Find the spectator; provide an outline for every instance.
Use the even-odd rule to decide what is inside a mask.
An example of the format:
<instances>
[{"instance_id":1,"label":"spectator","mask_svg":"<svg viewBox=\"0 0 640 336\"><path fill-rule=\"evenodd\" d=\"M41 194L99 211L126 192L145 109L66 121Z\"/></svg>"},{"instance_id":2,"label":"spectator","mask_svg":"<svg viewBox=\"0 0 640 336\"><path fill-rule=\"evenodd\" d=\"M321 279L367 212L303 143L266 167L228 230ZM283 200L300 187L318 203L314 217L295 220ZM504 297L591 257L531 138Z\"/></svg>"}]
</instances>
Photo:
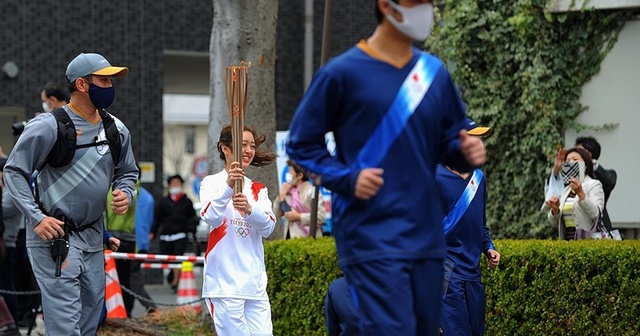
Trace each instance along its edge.
<instances>
[{"instance_id":1,"label":"spectator","mask_svg":"<svg viewBox=\"0 0 640 336\"><path fill-rule=\"evenodd\" d=\"M108 208L105 211L105 232L110 232L110 235L120 240L119 251L125 253L136 253L136 247L135 223L136 201L136 196L134 197L128 211L123 215L119 216L115 214L113 210ZM130 289L130 272L132 268L133 260L123 259L116 259L115 262L119 283L125 288ZM124 290L122 293L124 305L128 317L131 317L131 311L133 307L134 297ZM106 204L110 204L113 201L112 190L108 190ZM136 185L136 195L138 190Z\"/></svg>"},{"instance_id":2,"label":"spectator","mask_svg":"<svg viewBox=\"0 0 640 336\"><path fill-rule=\"evenodd\" d=\"M559 196L552 196L544 203L549 210L548 217L550 223L558 228L559 238L567 240L584 239L591 238L592 234L596 229L596 225L598 217L604 207L604 193L601 182L594 179L594 175L593 164L586 150L579 148L572 148L566 152L564 160L567 162L584 162L585 168L585 174L584 181L571 177L570 184L565 187ZM553 183L556 184L562 184L558 175Z\"/></svg>"},{"instance_id":3,"label":"spectator","mask_svg":"<svg viewBox=\"0 0 640 336\"><path fill-rule=\"evenodd\" d=\"M41 97L42 105L44 112L51 112L56 109L65 106L70 100L69 96L69 92L60 85L54 82L47 82L43 87L41 91Z\"/></svg>"},{"instance_id":4,"label":"spectator","mask_svg":"<svg viewBox=\"0 0 640 336\"><path fill-rule=\"evenodd\" d=\"M305 237L309 237L311 212L314 189L313 185L308 182L308 178L301 168L292 162L287 160L287 164L289 169L286 175L286 182L282 184L281 190L279 195L274 201L273 210L278 218L285 217L286 221L284 229L284 239ZM322 237L322 232L321 224L324 223L325 217L324 201L320 194L317 201L317 216L316 237ZM282 206L285 205L289 210ZM287 210L286 213L283 209Z\"/></svg>"},{"instance_id":5,"label":"spectator","mask_svg":"<svg viewBox=\"0 0 640 336\"><path fill-rule=\"evenodd\" d=\"M136 203L135 220L136 244L137 242L138 253L148 253L150 248L149 235L153 221L154 209L154 199L150 192L143 187L139 186ZM140 267L141 261L135 260L130 271L130 280L131 290L146 300L139 300L142 305L146 308L146 312L150 314L156 311L157 307L144 287L144 274Z\"/></svg>"},{"instance_id":6,"label":"spectator","mask_svg":"<svg viewBox=\"0 0 640 336\"><path fill-rule=\"evenodd\" d=\"M18 328L5 302L4 298L0 295L0 336L21 336Z\"/></svg>"},{"instance_id":7,"label":"spectator","mask_svg":"<svg viewBox=\"0 0 640 336\"><path fill-rule=\"evenodd\" d=\"M10 196L7 192L2 192L0 197L2 202L2 212L1 219L4 223L4 233L0 235L0 239L3 239L6 246L6 254L4 259L0 263L0 290L11 291L15 291L14 278L16 270L16 263L18 250L16 246L18 233L24 224L24 218L17 208L14 204ZM4 295L5 302L10 311L14 321L18 321L18 303L15 295ZM7 159L0 157L0 190L3 190L5 187L2 181L3 170Z\"/></svg>"},{"instance_id":8,"label":"spectator","mask_svg":"<svg viewBox=\"0 0 640 336\"><path fill-rule=\"evenodd\" d=\"M343 276L331 282L326 295L324 304L325 310L325 320L327 331L330 336L338 336L357 335L359 330L358 323L359 319L355 308L353 304L351 293L346 280Z\"/></svg>"},{"instance_id":9,"label":"spectator","mask_svg":"<svg viewBox=\"0 0 640 336\"><path fill-rule=\"evenodd\" d=\"M480 261L483 253L488 259L489 266L494 268L498 266L501 256L496 250L486 223L486 178L481 170L477 169L471 173L462 173L448 166L438 165L436 172L436 179L443 208L446 215L443 223L447 250L443 289L443 307L440 323L443 335L483 335L485 330L485 318L486 306L484 285L481 280ZM471 119L467 118L467 134L474 136L484 136L490 133L491 129L487 127L479 127Z\"/></svg>"},{"instance_id":10,"label":"spectator","mask_svg":"<svg viewBox=\"0 0 640 336\"><path fill-rule=\"evenodd\" d=\"M220 158L225 161L225 168L219 173L205 177L201 183L200 200L203 206L200 217L212 228L205 257L203 293L209 312L213 319L217 335L272 335L271 307L267 293L267 277L264 261L264 251L262 239L267 237L273 232L275 225L275 215L271 212L272 204L268 196L268 190L264 185L248 178L244 172L249 165L260 167L272 163L275 159L275 154L263 152L260 148L266 138L266 134L258 137L252 128L245 126L243 134L242 148L233 148L231 125L222 128L217 146ZM234 187L236 180L243 184L242 192L234 194ZM235 162L233 153L237 150L242 152L242 162Z\"/></svg>"},{"instance_id":11,"label":"spectator","mask_svg":"<svg viewBox=\"0 0 640 336\"><path fill-rule=\"evenodd\" d=\"M192 232L195 233L198 221L192 202L183 192L183 187L184 181L180 175L175 175L168 178L167 182L169 191L168 195L160 200L155 207L154 220L149 237L150 241L159 236L160 242L160 253L167 255L184 255L188 242L188 233ZM172 269L171 293L176 293L179 282L180 274L181 269Z\"/></svg>"},{"instance_id":12,"label":"spectator","mask_svg":"<svg viewBox=\"0 0 640 336\"><path fill-rule=\"evenodd\" d=\"M106 227L120 242L119 247L119 251L125 253L134 253L138 252L137 240L139 236L137 219L141 216L140 211L149 211L149 215L145 216L147 220L153 221L153 200L150 194L145 189L141 200L141 188L139 178L135 186L136 192L133 202L126 214L122 216L118 216L110 209L105 210ZM121 285L135 293L149 300L149 302L141 301L146 308L155 310L155 306L141 281L140 262L136 260L120 259L116 259L115 262L119 281ZM135 297L126 291L122 291L123 299L127 316L131 318L131 314L135 301ZM145 254L148 249L149 226L152 224L148 223L146 230L140 228L141 231L146 231L146 237ZM110 204L113 198L109 193L106 204ZM146 197L151 197L151 204L150 207ZM142 209L139 208L142 202Z\"/></svg>"},{"instance_id":13,"label":"spectator","mask_svg":"<svg viewBox=\"0 0 640 336\"><path fill-rule=\"evenodd\" d=\"M586 150L593 164L594 170L594 178L601 182L605 197L605 206L602 212L602 220L606 229L612 231L612 224L606 206L609 197L617 181L617 173L612 169L606 169L599 164L599 159L601 151L600 144L592 137L587 137L578 137L575 142L576 148L582 148ZM554 182L560 181L559 177L566 154L566 149L560 148L555 155L553 168L545 185L545 200L549 200L553 196L559 197L564 188L563 184ZM550 211L545 202L542 208L544 212Z\"/></svg>"},{"instance_id":14,"label":"spectator","mask_svg":"<svg viewBox=\"0 0 640 336\"><path fill-rule=\"evenodd\" d=\"M588 136L586 137L578 137L575 142L575 147L585 149L588 153L593 163L594 171L594 178L602 183L605 199L605 205L602 214L603 223L606 229L610 231L613 229L611 221L606 206L611 193L615 186L617 181L617 174L615 170L611 169L606 169L600 164L599 159L601 151L600 144L592 137Z\"/></svg>"},{"instance_id":15,"label":"spectator","mask_svg":"<svg viewBox=\"0 0 640 336\"><path fill-rule=\"evenodd\" d=\"M18 232L16 244L16 264L14 282L15 290L25 292L39 291L39 287L31 266L31 263L27 255L26 238L26 231L24 223ZM19 327L31 327L36 321L37 314L40 309L41 303L41 294L34 294L32 295L23 295L18 302L18 316L16 320ZM20 217L19 221L25 223L25 217L20 213L18 216Z\"/></svg>"},{"instance_id":16,"label":"spectator","mask_svg":"<svg viewBox=\"0 0 640 336\"><path fill-rule=\"evenodd\" d=\"M376 0L378 24L372 36L330 61L316 73L291 122L287 151L289 158L304 169L310 176L332 192L332 225L340 265L348 282L355 290L362 335L432 336L438 333L441 295L432 289L442 285L442 266L446 252L442 227L443 213L438 201L435 177L436 164L441 161L456 170L465 172L484 162L486 154L480 139L465 133L465 110L448 71L439 59L412 46L414 41L421 42L428 38L433 18L433 5L431 0ZM325 135L333 131L337 154L333 157L326 148Z\"/></svg>"},{"instance_id":17,"label":"spectator","mask_svg":"<svg viewBox=\"0 0 640 336\"><path fill-rule=\"evenodd\" d=\"M74 58L67 67L66 76L71 94L70 103L64 107L65 117L73 122L76 130L67 134L76 134L73 152L61 152L58 145L52 152L55 145L71 139L65 138L58 142L58 133L69 129L59 130L56 116L50 113L39 114L27 124L10 155L4 171L8 191L27 220L26 238L28 253L34 273L42 291L42 303L47 333L51 335L95 335L105 296L104 256L102 237L104 225L103 217L108 189L113 186L114 201L110 205L117 215L125 214L134 195L137 174L129 130L121 121L107 113L104 109L112 104L115 94L111 78L125 75L129 70L124 67L113 67L101 54L83 53ZM61 277L54 276L56 266L49 252L51 240L65 235L65 226L69 231L69 251L61 269ZM52 166L50 160L65 157L70 153L71 162L61 167ZM31 175L38 170L36 192L39 197L34 197L30 189ZM104 135L108 132L117 132L116 140L108 141Z\"/></svg>"}]
</instances>

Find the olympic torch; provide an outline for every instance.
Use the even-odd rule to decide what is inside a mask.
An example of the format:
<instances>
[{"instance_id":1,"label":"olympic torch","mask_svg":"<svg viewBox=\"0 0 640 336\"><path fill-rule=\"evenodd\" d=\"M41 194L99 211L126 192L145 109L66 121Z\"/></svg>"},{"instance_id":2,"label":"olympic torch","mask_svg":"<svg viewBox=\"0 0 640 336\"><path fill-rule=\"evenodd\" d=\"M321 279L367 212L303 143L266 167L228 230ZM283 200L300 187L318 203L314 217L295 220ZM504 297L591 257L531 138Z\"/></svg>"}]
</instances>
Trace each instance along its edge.
<instances>
[{"instance_id":1,"label":"olympic torch","mask_svg":"<svg viewBox=\"0 0 640 336\"><path fill-rule=\"evenodd\" d=\"M239 65L233 66L225 67L225 88L231 124L232 134L232 145L234 161L242 164L242 146L244 126L244 121L246 113L247 101L248 73L251 63L245 63L243 60ZM241 193L243 188L242 181L235 181L234 188L234 194Z\"/></svg>"}]
</instances>

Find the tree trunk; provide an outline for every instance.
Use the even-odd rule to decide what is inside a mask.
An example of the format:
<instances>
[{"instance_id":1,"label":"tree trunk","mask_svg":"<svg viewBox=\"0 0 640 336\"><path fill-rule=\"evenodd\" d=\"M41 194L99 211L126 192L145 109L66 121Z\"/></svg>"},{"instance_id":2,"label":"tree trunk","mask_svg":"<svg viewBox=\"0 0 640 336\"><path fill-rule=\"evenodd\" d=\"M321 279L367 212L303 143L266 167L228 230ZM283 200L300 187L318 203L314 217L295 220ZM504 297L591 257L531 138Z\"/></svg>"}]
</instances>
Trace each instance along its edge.
<instances>
[{"instance_id":1,"label":"tree trunk","mask_svg":"<svg viewBox=\"0 0 640 336\"><path fill-rule=\"evenodd\" d=\"M275 69L276 29L278 6L278 0L213 0L214 16L210 44L210 89L211 101L208 140L208 172L214 174L224 169L224 161L220 159L216 144L222 127L230 122L224 86L224 68L228 66L239 65L241 61L252 62L248 77L248 102L245 123L254 126L260 134L267 133L267 140L260 148L275 152L274 141L276 128L275 117ZM250 178L267 185L271 200L278 194L277 185L276 168L275 163L259 169L252 168L246 173ZM280 224L271 236L279 236L277 231L282 232Z\"/></svg>"}]
</instances>

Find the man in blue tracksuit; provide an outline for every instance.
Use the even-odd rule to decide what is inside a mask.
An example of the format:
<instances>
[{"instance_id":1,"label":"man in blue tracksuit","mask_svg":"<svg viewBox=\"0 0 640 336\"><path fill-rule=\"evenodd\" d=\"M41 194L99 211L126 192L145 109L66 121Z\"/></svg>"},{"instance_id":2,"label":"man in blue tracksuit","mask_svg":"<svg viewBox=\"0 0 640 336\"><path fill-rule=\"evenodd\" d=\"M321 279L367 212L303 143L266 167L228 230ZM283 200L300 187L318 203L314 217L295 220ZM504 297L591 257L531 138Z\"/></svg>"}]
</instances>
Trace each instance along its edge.
<instances>
[{"instance_id":1,"label":"man in blue tracksuit","mask_svg":"<svg viewBox=\"0 0 640 336\"><path fill-rule=\"evenodd\" d=\"M485 313L486 307L484 286L481 281L480 260L482 254L487 255L489 267L497 267L501 256L496 250L491 238L489 229L486 225L486 181L481 170L476 169L472 172L460 172L448 166L438 165L436 172L436 179L445 217L443 222L447 251L443 288L443 300L442 315L440 321L444 336L460 336L483 335L485 327ZM469 135L478 136L488 135L491 129L486 127L477 127L476 123L467 118L467 131Z\"/></svg>"},{"instance_id":2,"label":"man in blue tracksuit","mask_svg":"<svg viewBox=\"0 0 640 336\"><path fill-rule=\"evenodd\" d=\"M413 41L423 41L428 36L431 25L433 5L430 0L376 0L379 25L371 37L333 59L318 71L299 106L291 123L287 152L291 159L306 170L315 181L332 191L333 228L340 265L351 288L353 304L358 312L360 334L370 336L381 335L425 336L437 335L441 300L442 265L446 252L442 227L443 213L439 203L435 180L436 165L441 162L461 171L468 171L484 162L486 153L479 138L467 135L465 129L465 110L448 72L440 60L412 46ZM332 157L324 145L326 132L334 132L337 155Z\"/></svg>"},{"instance_id":3,"label":"man in blue tracksuit","mask_svg":"<svg viewBox=\"0 0 640 336\"><path fill-rule=\"evenodd\" d=\"M358 323L359 319L356 310L350 297L349 287L345 278L341 277L332 282L329 287L326 295L324 304L325 312L325 323L329 336L341 336L354 335L358 333Z\"/></svg>"}]
</instances>

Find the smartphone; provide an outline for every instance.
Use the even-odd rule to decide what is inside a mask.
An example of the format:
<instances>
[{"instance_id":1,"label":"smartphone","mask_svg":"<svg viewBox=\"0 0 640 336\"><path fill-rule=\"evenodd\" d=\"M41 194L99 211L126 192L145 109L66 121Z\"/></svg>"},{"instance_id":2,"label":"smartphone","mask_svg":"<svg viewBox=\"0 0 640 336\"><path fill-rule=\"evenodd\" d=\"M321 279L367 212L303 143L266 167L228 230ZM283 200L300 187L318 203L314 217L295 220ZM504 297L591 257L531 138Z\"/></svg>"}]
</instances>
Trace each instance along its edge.
<instances>
[{"instance_id":1,"label":"smartphone","mask_svg":"<svg viewBox=\"0 0 640 336\"><path fill-rule=\"evenodd\" d=\"M284 213L291 211L291 207L290 206L286 201L282 201L280 204L280 208L283 212Z\"/></svg>"},{"instance_id":2,"label":"smartphone","mask_svg":"<svg viewBox=\"0 0 640 336\"><path fill-rule=\"evenodd\" d=\"M584 162L577 161L579 162L565 162L562 167L561 171L561 175L563 182L565 186L570 184L570 179L575 178L582 182L584 181L585 167Z\"/></svg>"}]
</instances>

